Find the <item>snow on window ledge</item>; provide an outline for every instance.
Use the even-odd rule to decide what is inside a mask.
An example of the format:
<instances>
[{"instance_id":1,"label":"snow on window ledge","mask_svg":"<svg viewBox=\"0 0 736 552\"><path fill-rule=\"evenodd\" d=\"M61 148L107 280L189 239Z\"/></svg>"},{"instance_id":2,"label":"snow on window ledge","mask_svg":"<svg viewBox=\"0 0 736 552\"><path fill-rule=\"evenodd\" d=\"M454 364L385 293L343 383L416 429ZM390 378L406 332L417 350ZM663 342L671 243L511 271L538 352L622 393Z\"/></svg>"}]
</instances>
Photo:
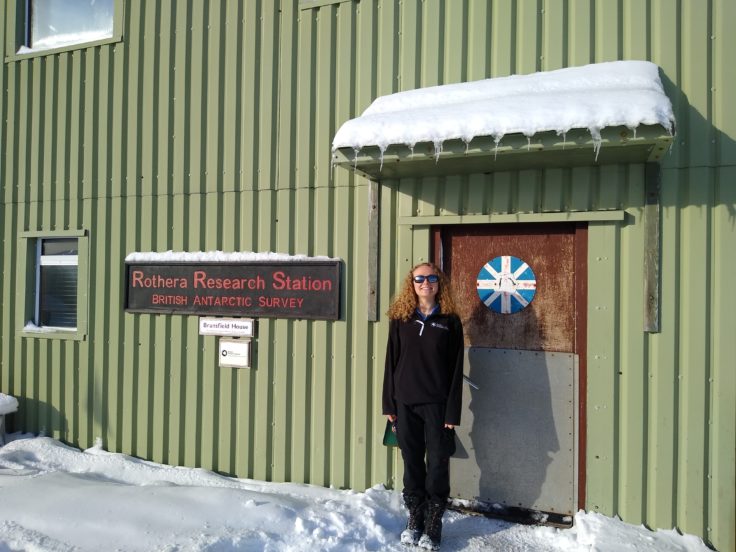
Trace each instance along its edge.
<instances>
[{"instance_id":1,"label":"snow on window ledge","mask_svg":"<svg viewBox=\"0 0 736 552\"><path fill-rule=\"evenodd\" d=\"M17 54L19 55L39 53L45 52L49 50L73 46L83 46L89 43L113 38L113 33L112 29L101 31L91 31L71 34L55 35L45 40L40 41L32 47L22 46L18 49Z\"/></svg>"},{"instance_id":2,"label":"snow on window ledge","mask_svg":"<svg viewBox=\"0 0 736 552\"><path fill-rule=\"evenodd\" d=\"M64 332L71 333L77 332L77 327L67 327L45 326L38 326L34 323L29 320L23 328L24 332L44 334Z\"/></svg>"}]
</instances>

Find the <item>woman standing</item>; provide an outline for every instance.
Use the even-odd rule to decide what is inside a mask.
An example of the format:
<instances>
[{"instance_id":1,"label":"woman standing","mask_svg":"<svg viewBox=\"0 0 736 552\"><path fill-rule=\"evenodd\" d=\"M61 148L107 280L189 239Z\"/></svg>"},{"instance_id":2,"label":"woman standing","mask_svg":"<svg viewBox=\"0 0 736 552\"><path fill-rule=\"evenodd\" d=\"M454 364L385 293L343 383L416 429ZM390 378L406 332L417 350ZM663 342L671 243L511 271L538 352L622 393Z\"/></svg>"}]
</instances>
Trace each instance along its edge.
<instances>
[{"instance_id":1,"label":"woman standing","mask_svg":"<svg viewBox=\"0 0 736 552\"><path fill-rule=\"evenodd\" d=\"M409 515L407 526L401 535L401 543L417 545L430 550L439 550L443 515L449 495L449 458L454 451L455 437L454 427L460 424L464 349L462 324L457 314L450 291L448 278L432 263L420 263L407 274L400 292L394 299L387 314L390 320L383 389L383 412L396 427L398 441L404 463L403 496Z\"/></svg>"}]
</instances>

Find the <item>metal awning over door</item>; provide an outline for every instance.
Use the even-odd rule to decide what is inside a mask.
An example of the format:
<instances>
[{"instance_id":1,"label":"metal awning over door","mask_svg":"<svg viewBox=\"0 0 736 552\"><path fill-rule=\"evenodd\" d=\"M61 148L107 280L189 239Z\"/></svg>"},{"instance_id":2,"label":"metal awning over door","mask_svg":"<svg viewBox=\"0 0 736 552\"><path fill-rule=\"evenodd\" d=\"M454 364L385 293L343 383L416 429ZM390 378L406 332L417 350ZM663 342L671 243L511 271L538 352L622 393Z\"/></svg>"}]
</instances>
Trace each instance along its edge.
<instances>
[{"instance_id":1,"label":"metal awning over door","mask_svg":"<svg viewBox=\"0 0 736 552\"><path fill-rule=\"evenodd\" d=\"M348 169L370 180L377 181L413 177L424 177L482 173L522 169L578 167L625 163L658 162L670 148L673 138L664 127L657 125L638 126L635 133L627 127L611 127L602 129L600 142L594 141L587 130L577 129L570 131L564 138L553 131L539 133L530 138L520 134L506 135L498 145L491 136L476 137L469 143L456 139L443 142L441 151L436 151L434 143L424 142L416 144L413 149L401 144L390 145L383 153L378 146L366 146L358 151L345 147L336 149L333 153L333 164Z\"/></svg>"}]
</instances>

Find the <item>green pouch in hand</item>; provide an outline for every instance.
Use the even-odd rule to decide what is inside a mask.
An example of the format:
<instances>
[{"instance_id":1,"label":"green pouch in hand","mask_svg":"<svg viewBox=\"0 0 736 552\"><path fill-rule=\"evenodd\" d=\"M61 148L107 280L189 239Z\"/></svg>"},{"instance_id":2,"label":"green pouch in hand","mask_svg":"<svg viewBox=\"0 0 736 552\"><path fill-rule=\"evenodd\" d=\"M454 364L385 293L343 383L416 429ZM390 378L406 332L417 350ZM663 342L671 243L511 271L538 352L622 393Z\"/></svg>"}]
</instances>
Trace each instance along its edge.
<instances>
[{"instance_id":1,"label":"green pouch in hand","mask_svg":"<svg viewBox=\"0 0 736 552\"><path fill-rule=\"evenodd\" d=\"M396 447L398 444L397 437L395 429L395 423L393 424L387 419L383 440L383 445L388 446Z\"/></svg>"}]
</instances>

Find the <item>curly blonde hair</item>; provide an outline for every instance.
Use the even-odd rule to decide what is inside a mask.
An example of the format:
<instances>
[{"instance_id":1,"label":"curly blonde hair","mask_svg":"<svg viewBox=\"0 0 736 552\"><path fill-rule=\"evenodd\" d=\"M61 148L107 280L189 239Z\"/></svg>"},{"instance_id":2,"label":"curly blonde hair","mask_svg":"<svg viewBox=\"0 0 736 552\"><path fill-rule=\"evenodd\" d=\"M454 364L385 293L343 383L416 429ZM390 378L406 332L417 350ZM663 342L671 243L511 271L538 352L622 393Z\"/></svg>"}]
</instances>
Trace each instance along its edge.
<instances>
[{"instance_id":1,"label":"curly blonde hair","mask_svg":"<svg viewBox=\"0 0 736 552\"><path fill-rule=\"evenodd\" d=\"M413 277L413 272L418 268L424 266L430 267L439 277L439 283L437 299L442 314L452 314L457 315L457 310L451 291L449 278L433 263L429 262L424 262L416 265L410 270L404 279L400 290L392 300L387 315L391 320L401 320L406 321L410 319L418 304L418 299L414 290Z\"/></svg>"}]
</instances>

